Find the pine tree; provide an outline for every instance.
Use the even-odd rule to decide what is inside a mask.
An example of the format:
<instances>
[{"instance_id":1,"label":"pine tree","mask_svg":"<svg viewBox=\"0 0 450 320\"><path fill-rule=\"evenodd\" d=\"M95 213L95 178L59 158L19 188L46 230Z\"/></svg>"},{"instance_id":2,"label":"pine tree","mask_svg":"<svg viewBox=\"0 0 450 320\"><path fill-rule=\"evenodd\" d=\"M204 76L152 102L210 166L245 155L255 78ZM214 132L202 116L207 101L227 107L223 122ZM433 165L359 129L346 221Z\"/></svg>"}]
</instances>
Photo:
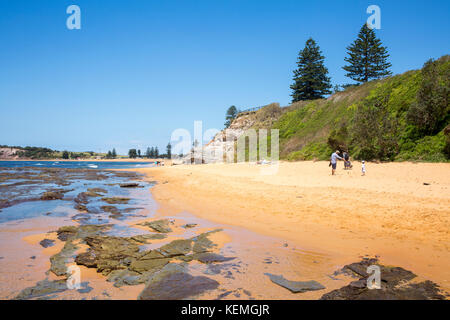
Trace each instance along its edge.
<instances>
[{"instance_id":1,"label":"pine tree","mask_svg":"<svg viewBox=\"0 0 450 320\"><path fill-rule=\"evenodd\" d=\"M151 147L150 152L150 157L153 158L155 157L155 152L154 147Z\"/></svg>"},{"instance_id":2,"label":"pine tree","mask_svg":"<svg viewBox=\"0 0 450 320\"><path fill-rule=\"evenodd\" d=\"M330 79L327 75L329 70L324 65L324 57L321 52L319 47L314 40L311 38L306 41L305 48L299 52L297 63L298 68L294 71L294 75L293 79L295 83L289 87L294 91L291 95L293 97L292 102L317 99L321 98L325 95L331 93L330 89L331 87Z\"/></svg>"},{"instance_id":3,"label":"pine tree","mask_svg":"<svg viewBox=\"0 0 450 320\"><path fill-rule=\"evenodd\" d=\"M146 158L151 158L151 151L150 147L148 147L145 154Z\"/></svg>"},{"instance_id":4,"label":"pine tree","mask_svg":"<svg viewBox=\"0 0 450 320\"><path fill-rule=\"evenodd\" d=\"M238 111L237 109L234 105L229 107L226 113L226 117L225 128L228 128L233 120L235 119L238 113Z\"/></svg>"},{"instance_id":5,"label":"pine tree","mask_svg":"<svg viewBox=\"0 0 450 320\"><path fill-rule=\"evenodd\" d=\"M111 154L112 158L114 158L114 160L117 156L117 154L115 149L114 147Z\"/></svg>"},{"instance_id":6,"label":"pine tree","mask_svg":"<svg viewBox=\"0 0 450 320\"><path fill-rule=\"evenodd\" d=\"M155 158L158 158L159 156L159 152L158 147L155 147L155 152L154 150L155 154Z\"/></svg>"},{"instance_id":7,"label":"pine tree","mask_svg":"<svg viewBox=\"0 0 450 320\"><path fill-rule=\"evenodd\" d=\"M393 74L388 70L392 65L386 60L389 56L386 47L382 46L381 40L377 38L374 30L368 28L367 24L364 24L359 32L358 37L347 49L348 56L344 60L349 64L342 68L347 72L346 76L356 81L363 83L373 79L376 79Z\"/></svg>"},{"instance_id":8,"label":"pine tree","mask_svg":"<svg viewBox=\"0 0 450 320\"><path fill-rule=\"evenodd\" d=\"M171 142L169 142L166 148L167 148L167 156L170 160L171 158L171 151L172 147L170 143Z\"/></svg>"}]
</instances>

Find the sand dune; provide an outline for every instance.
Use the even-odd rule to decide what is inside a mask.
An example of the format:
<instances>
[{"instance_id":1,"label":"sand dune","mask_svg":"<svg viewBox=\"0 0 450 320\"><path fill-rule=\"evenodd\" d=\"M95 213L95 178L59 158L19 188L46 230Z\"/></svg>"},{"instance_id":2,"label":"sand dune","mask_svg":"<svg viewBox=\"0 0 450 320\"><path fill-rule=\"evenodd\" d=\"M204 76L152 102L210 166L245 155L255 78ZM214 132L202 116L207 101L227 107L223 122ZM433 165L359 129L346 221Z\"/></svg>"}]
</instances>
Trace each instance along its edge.
<instances>
[{"instance_id":1,"label":"sand dune","mask_svg":"<svg viewBox=\"0 0 450 320\"><path fill-rule=\"evenodd\" d=\"M360 163L354 163L354 170L344 171L340 162L336 176L332 176L327 162L281 162L277 172L272 175L261 175L261 166L253 164L215 164L191 166L178 166L137 169L160 183L151 191L162 206L159 212L170 214L188 211L202 218L217 222L243 227L261 234L273 236L292 241L307 250L327 253L335 262L336 266L355 261L363 255L379 256L384 263L401 266L438 283L446 290L450 289L450 195L450 164L405 163L367 164L367 176L361 176Z\"/></svg>"}]
</instances>

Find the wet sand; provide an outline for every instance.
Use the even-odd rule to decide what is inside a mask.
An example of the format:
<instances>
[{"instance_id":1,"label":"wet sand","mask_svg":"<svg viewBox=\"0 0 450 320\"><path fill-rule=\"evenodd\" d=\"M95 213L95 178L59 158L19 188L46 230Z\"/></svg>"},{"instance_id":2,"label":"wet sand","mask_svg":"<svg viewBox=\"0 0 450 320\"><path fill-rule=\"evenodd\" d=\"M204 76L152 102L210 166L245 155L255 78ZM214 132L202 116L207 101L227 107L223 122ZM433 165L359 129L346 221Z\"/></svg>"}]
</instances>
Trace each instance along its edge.
<instances>
[{"instance_id":1,"label":"wet sand","mask_svg":"<svg viewBox=\"0 0 450 320\"><path fill-rule=\"evenodd\" d=\"M279 274L300 273L303 280L320 280L324 274L331 274L345 264L360 260L364 256L379 256L382 263L402 267L412 271L422 278L436 282L446 291L450 291L450 194L450 164L404 163L367 164L366 176L361 176L360 164L355 162L353 171L344 171L340 162L336 176L332 176L327 162L301 162L293 163L281 162L277 173L270 175L261 174L263 166L252 164L213 164L197 166L170 166L132 170L147 174L149 180L157 180L158 184L150 191L161 206L157 214L164 216L175 216L190 212L203 219L252 231L256 234L288 242L291 246L324 258L325 263L319 264L313 259L307 264L308 259L297 257L303 267L294 269L292 264L280 264ZM318 292L296 295L296 299L315 298ZM235 231L235 238L241 235ZM292 261L295 255L288 255Z\"/></svg>"}]
</instances>

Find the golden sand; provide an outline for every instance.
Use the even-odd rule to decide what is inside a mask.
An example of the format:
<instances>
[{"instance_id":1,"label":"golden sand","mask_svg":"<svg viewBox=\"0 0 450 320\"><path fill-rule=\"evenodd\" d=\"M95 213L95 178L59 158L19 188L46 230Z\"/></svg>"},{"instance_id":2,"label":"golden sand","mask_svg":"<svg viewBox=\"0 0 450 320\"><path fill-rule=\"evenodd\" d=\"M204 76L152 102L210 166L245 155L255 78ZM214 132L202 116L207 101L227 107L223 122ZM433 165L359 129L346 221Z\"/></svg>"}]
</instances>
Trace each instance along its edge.
<instances>
[{"instance_id":1,"label":"golden sand","mask_svg":"<svg viewBox=\"0 0 450 320\"><path fill-rule=\"evenodd\" d=\"M244 228L259 234L286 240L303 249L326 254L330 266L337 266L357 261L364 255L379 256L383 263L402 267L414 272L422 278L434 281L448 292L450 288L450 194L450 164L404 163L366 164L367 176L361 176L360 164L355 162L353 170L345 171L339 162L336 176L332 176L327 162L281 162L277 172L271 175L261 175L263 166L248 163L236 164L213 164L192 166L186 165L136 169L159 183L151 191L156 200L162 205L158 212L163 215L175 215L186 211L210 221Z\"/></svg>"}]
</instances>

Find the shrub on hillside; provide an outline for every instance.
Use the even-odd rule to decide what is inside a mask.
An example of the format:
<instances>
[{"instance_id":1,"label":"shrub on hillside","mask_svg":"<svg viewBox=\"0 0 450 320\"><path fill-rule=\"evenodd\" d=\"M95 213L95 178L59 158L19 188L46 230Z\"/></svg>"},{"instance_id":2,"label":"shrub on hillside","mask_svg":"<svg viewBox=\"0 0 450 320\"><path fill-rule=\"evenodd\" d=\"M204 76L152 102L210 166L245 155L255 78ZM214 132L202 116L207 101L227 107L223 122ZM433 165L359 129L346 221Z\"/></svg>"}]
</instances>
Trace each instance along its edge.
<instances>
[{"instance_id":1,"label":"shrub on hillside","mask_svg":"<svg viewBox=\"0 0 450 320\"><path fill-rule=\"evenodd\" d=\"M410 107L407 114L407 118L408 122L414 125L425 135L437 134L445 125L450 111L449 103L450 85L450 76L448 72L445 72L441 75L439 71L439 63L431 59L426 62L422 70L422 79L416 100Z\"/></svg>"},{"instance_id":2,"label":"shrub on hillside","mask_svg":"<svg viewBox=\"0 0 450 320\"><path fill-rule=\"evenodd\" d=\"M385 99L378 99L376 98L364 100L362 104L357 109L353 120L351 146L355 153L355 158L369 160L373 159L388 160L393 160L398 151L397 136L397 119L388 112L387 107L387 103L389 96Z\"/></svg>"}]
</instances>

